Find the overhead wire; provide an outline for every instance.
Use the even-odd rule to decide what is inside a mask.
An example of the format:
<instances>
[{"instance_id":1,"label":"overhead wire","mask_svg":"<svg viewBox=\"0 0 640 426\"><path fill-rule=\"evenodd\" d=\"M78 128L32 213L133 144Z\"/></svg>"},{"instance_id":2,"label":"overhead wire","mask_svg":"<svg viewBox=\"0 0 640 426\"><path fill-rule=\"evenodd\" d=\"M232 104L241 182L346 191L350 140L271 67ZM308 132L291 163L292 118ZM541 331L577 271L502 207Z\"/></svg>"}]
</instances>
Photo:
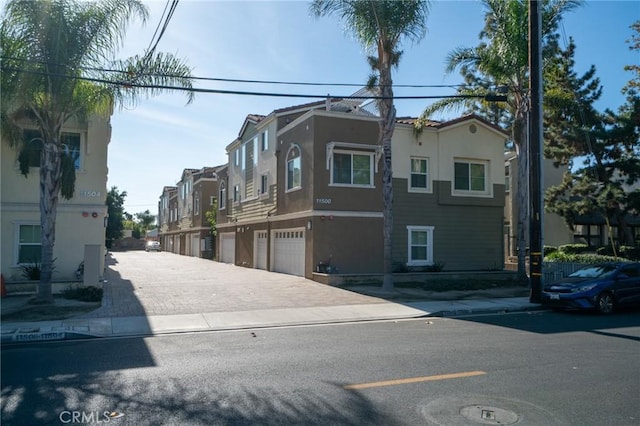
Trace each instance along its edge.
<instances>
[{"instance_id":1,"label":"overhead wire","mask_svg":"<svg viewBox=\"0 0 640 426\"><path fill-rule=\"evenodd\" d=\"M373 95L352 95L310 94L268 92L214 89L161 85L141 84L134 81L120 80L110 80L99 78L62 74L20 69L2 66L2 71L23 72L27 73L80 80L119 86L152 89L170 90L199 93L228 94L273 97L308 98L323 99L329 98L338 99L371 99L375 100L388 99L408 100L427 99L458 98L484 98L486 95L423 95L397 96L389 97Z\"/></svg>"},{"instance_id":2,"label":"overhead wire","mask_svg":"<svg viewBox=\"0 0 640 426\"><path fill-rule=\"evenodd\" d=\"M362 87L363 83L318 82L283 81L277 80L241 79L234 78L212 77L193 76L188 79L199 81L210 81L221 82L255 84L285 85L300 86L313 86L324 87L328 86L343 87ZM393 88L453 88L466 87L466 84L393 84ZM116 69L93 67L81 67L76 67L82 70L117 74L128 75L128 71L124 70ZM7 59L30 63L46 63L43 61L26 59L4 56L0 56L3 59ZM168 74L145 73L146 75L153 76L176 77L183 77L178 75Z\"/></svg>"}]
</instances>

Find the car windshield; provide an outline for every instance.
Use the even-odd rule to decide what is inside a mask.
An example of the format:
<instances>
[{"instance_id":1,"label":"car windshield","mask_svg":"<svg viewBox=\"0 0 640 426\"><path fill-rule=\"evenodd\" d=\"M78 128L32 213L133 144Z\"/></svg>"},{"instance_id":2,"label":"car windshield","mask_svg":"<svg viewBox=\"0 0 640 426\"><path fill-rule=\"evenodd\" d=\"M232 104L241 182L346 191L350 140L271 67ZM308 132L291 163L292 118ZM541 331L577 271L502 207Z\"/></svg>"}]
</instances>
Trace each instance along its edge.
<instances>
[{"instance_id":1,"label":"car windshield","mask_svg":"<svg viewBox=\"0 0 640 426\"><path fill-rule=\"evenodd\" d=\"M595 278L600 278L605 277L613 273L616 269L616 265L594 265L579 270L569 275L569 277Z\"/></svg>"}]
</instances>

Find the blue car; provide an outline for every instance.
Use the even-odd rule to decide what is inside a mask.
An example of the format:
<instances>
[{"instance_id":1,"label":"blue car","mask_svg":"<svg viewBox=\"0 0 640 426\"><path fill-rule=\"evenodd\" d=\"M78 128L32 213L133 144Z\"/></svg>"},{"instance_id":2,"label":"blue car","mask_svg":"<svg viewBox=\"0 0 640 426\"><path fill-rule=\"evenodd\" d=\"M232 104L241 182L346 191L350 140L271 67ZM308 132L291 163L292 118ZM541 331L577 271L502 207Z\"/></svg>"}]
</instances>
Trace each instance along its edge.
<instances>
[{"instance_id":1,"label":"blue car","mask_svg":"<svg viewBox=\"0 0 640 426\"><path fill-rule=\"evenodd\" d=\"M618 263L606 263L587 266L556 282L544 286L541 301L542 305L557 309L584 309L595 310L602 314L612 313L617 307L628 306L640 306L640 262L620 262Z\"/></svg>"}]
</instances>

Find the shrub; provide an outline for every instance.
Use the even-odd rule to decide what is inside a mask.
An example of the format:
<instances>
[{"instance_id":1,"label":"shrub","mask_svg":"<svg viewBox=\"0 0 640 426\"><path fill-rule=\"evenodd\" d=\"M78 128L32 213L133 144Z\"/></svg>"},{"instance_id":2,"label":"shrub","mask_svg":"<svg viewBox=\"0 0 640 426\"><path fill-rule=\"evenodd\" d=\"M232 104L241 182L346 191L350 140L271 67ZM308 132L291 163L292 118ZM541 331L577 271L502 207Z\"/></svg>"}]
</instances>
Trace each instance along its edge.
<instances>
[{"instance_id":1,"label":"shrub","mask_svg":"<svg viewBox=\"0 0 640 426\"><path fill-rule=\"evenodd\" d=\"M640 248L636 247L626 246L621 246L615 250L619 257L623 257L631 260L640 261ZM614 255L614 251L611 246L602 246L604 247L599 247L596 251L597 254L612 256Z\"/></svg>"},{"instance_id":2,"label":"shrub","mask_svg":"<svg viewBox=\"0 0 640 426\"><path fill-rule=\"evenodd\" d=\"M22 275L23 277L28 280L36 281L40 280L41 272L41 267L40 263L36 262L31 263L26 265L21 265Z\"/></svg>"},{"instance_id":3,"label":"shrub","mask_svg":"<svg viewBox=\"0 0 640 426\"><path fill-rule=\"evenodd\" d=\"M63 291L63 297L67 299L72 299L89 302L101 302L103 295L103 289L93 286L86 287L82 287L70 288Z\"/></svg>"},{"instance_id":4,"label":"shrub","mask_svg":"<svg viewBox=\"0 0 640 426\"><path fill-rule=\"evenodd\" d=\"M558 247L554 246L547 246L545 245L543 249L543 255L546 256L557 251L558 251Z\"/></svg>"},{"instance_id":5,"label":"shrub","mask_svg":"<svg viewBox=\"0 0 640 426\"><path fill-rule=\"evenodd\" d=\"M594 254L571 254L560 251L555 251L557 252L552 253L544 258L544 261L551 262L559 262L582 263L592 264L599 263L607 262L624 261L629 260L623 258L604 255Z\"/></svg>"},{"instance_id":6,"label":"shrub","mask_svg":"<svg viewBox=\"0 0 640 426\"><path fill-rule=\"evenodd\" d=\"M558 247L558 251L568 254L579 254L584 253L590 250L589 246L585 244L579 243L577 244L568 244L562 245Z\"/></svg>"}]
</instances>

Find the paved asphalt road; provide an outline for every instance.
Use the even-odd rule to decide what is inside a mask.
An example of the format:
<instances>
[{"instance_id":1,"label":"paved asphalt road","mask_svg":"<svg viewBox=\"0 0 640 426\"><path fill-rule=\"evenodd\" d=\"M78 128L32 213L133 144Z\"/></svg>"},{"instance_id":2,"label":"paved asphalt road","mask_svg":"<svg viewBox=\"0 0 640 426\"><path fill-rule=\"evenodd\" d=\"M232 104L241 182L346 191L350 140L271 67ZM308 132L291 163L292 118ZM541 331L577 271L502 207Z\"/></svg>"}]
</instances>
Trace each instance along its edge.
<instances>
[{"instance_id":1,"label":"paved asphalt road","mask_svg":"<svg viewBox=\"0 0 640 426\"><path fill-rule=\"evenodd\" d=\"M292 425L472 425L476 424L561 425L640 425L640 311L606 317L589 314L562 314L547 312L477 316L460 319L431 319L174 335L146 338L110 339L3 346L2 350L2 425L72 424L74 419L106 423L102 413L116 411L124 416L107 422L114 425Z\"/></svg>"}]
</instances>

